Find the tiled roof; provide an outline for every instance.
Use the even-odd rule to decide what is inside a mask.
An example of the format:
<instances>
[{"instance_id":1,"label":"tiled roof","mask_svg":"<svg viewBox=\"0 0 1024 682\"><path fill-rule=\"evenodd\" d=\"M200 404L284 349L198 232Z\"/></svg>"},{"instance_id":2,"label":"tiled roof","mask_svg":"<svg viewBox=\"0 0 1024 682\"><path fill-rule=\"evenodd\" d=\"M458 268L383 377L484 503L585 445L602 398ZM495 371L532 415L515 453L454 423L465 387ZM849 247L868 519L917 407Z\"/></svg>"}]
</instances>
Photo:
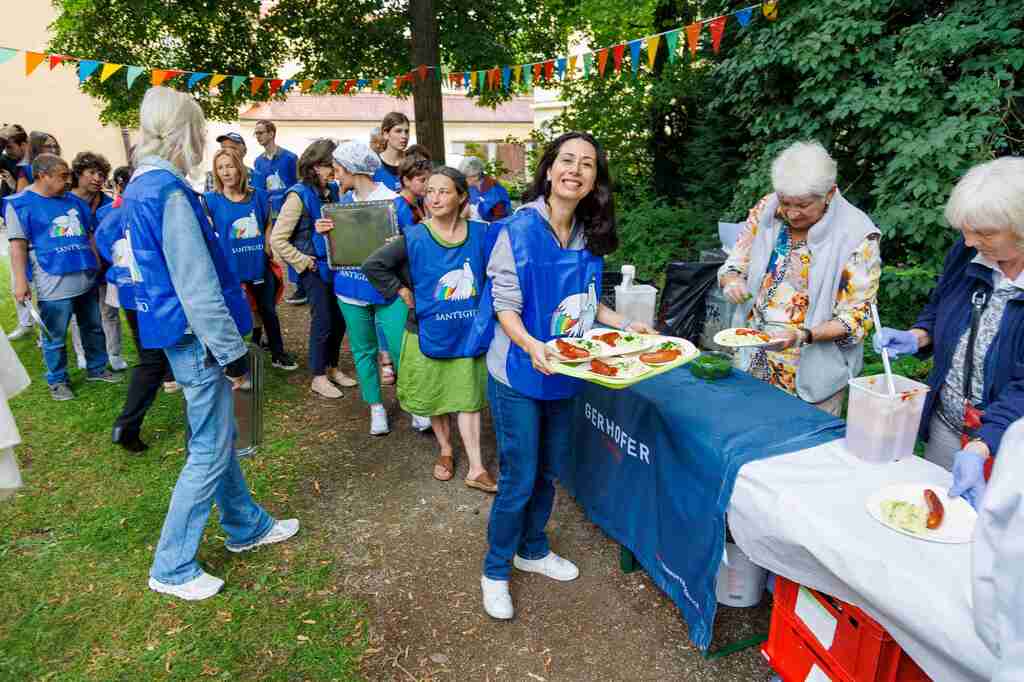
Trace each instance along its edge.
<instances>
[{"instance_id":1,"label":"tiled roof","mask_svg":"<svg viewBox=\"0 0 1024 682\"><path fill-rule=\"evenodd\" d=\"M306 121L380 121L388 112L395 111L401 112L414 120L413 98L399 99L379 93L359 93L354 95L317 96L313 95L291 95L285 101L258 102L239 116L243 120L271 119L277 121L301 120ZM520 97L514 98L494 108L477 106L474 100L463 95L445 94L443 98L444 120L451 122L532 123L534 119L530 98Z\"/></svg>"}]
</instances>

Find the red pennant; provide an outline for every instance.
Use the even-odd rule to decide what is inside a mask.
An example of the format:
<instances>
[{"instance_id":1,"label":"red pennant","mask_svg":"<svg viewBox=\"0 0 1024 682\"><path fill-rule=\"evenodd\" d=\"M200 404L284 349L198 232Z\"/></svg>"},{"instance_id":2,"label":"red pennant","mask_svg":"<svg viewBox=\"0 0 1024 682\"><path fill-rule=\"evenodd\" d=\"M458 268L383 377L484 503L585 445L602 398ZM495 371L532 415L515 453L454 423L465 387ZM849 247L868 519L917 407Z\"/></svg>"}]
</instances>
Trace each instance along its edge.
<instances>
[{"instance_id":1,"label":"red pennant","mask_svg":"<svg viewBox=\"0 0 1024 682\"><path fill-rule=\"evenodd\" d=\"M261 89L263 85L266 80L265 78L259 78L253 77L251 80L251 85L250 89L252 95L256 95L257 92Z\"/></svg>"},{"instance_id":2,"label":"red pennant","mask_svg":"<svg viewBox=\"0 0 1024 682\"><path fill-rule=\"evenodd\" d=\"M544 64L538 63L533 65L533 79L535 83L539 81L541 77L541 71Z\"/></svg>"},{"instance_id":3,"label":"red pennant","mask_svg":"<svg viewBox=\"0 0 1024 682\"><path fill-rule=\"evenodd\" d=\"M613 47L614 70L618 73L621 69L622 62L625 46L625 44L620 44Z\"/></svg>"},{"instance_id":4,"label":"red pennant","mask_svg":"<svg viewBox=\"0 0 1024 682\"><path fill-rule=\"evenodd\" d=\"M697 49L700 35L703 24L700 22L696 22L686 27L686 32L690 53L691 51L691 56L695 56Z\"/></svg>"},{"instance_id":5,"label":"red pennant","mask_svg":"<svg viewBox=\"0 0 1024 682\"><path fill-rule=\"evenodd\" d=\"M554 67L554 60L549 60L544 63L545 79L549 82L553 81Z\"/></svg>"},{"instance_id":6,"label":"red pennant","mask_svg":"<svg viewBox=\"0 0 1024 682\"><path fill-rule=\"evenodd\" d=\"M598 59L598 67L599 73L603 78L607 63L608 53L607 49L601 49L597 51Z\"/></svg>"},{"instance_id":7,"label":"red pennant","mask_svg":"<svg viewBox=\"0 0 1024 682\"><path fill-rule=\"evenodd\" d=\"M341 82L339 79L334 79L336 80L331 80L330 85L330 91L335 94Z\"/></svg>"},{"instance_id":8,"label":"red pennant","mask_svg":"<svg viewBox=\"0 0 1024 682\"><path fill-rule=\"evenodd\" d=\"M164 84L177 76L185 72L181 70L164 70Z\"/></svg>"},{"instance_id":9,"label":"red pennant","mask_svg":"<svg viewBox=\"0 0 1024 682\"><path fill-rule=\"evenodd\" d=\"M356 79L349 79L345 81L343 90L343 94L349 94L354 87L356 83Z\"/></svg>"},{"instance_id":10,"label":"red pennant","mask_svg":"<svg viewBox=\"0 0 1024 682\"><path fill-rule=\"evenodd\" d=\"M715 53L719 52L721 42L727 20L727 16L721 16L714 19L709 22L709 29L711 36L713 49Z\"/></svg>"},{"instance_id":11,"label":"red pennant","mask_svg":"<svg viewBox=\"0 0 1024 682\"><path fill-rule=\"evenodd\" d=\"M420 65L417 69L419 76L421 81L426 80L428 73L428 65Z\"/></svg>"},{"instance_id":12,"label":"red pennant","mask_svg":"<svg viewBox=\"0 0 1024 682\"><path fill-rule=\"evenodd\" d=\"M51 71L59 64L64 61L67 57L63 55L49 55L49 68Z\"/></svg>"},{"instance_id":13,"label":"red pennant","mask_svg":"<svg viewBox=\"0 0 1024 682\"><path fill-rule=\"evenodd\" d=\"M269 93L272 97L280 88L283 83L283 79L271 79L269 86Z\"/></svg>"},{"instance_id":14,"label":"red pennant","mask_svg":"<svg viewBox=\"0 0 1024 682\"><path fill-rule=\"evenodd\" d=\"M461 87L463 80L463 76L462 71L458 73L453 73L449 74L450 85L453 87Z\"/></svg>"},{"instance_id":15,"label":"red pennant","mask_svg":"<svg viewBox=\"0 0 1024 682\"><path fill-rule=\"evenodd\" d=\"M492 87L495 89L500 89L502 84L502 80L501 69L496 67L491 72L493 83Z\"/></svg>"}]
</instances>

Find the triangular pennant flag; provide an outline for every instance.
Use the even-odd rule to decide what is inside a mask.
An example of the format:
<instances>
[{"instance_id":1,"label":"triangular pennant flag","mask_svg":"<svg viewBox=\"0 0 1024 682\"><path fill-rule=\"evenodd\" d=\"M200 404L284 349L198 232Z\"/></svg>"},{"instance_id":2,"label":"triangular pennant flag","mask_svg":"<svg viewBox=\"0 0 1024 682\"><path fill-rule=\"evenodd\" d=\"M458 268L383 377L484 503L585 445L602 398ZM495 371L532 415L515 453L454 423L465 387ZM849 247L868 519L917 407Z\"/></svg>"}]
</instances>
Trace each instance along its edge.
<instances>
[{"instance_id":1,"label":"triangular pennant flag","mask_svg":"<svg viewBox=\"0 0 1024 682\"><path fill-rule=\"evenodd\" d=\"M665 37L668 54L669 63L674 63L676 58L679 35L679 29L676 29L667 33Z\"/></svg>"},{"instance_id":2,"label":"triangular pennant flag","mask_svg":"<svg viewBox=\"0 0 1024 682\"><path fill-rule=\"evenodd\" d=\"M576 74L576 68L578 56L576 55L571 55L568 59L568 78L575 78Z\"/></svg>"},{"instance_id":3,"label":"triangular pennant flag","mask_svg":"<svg viewBox=\"0 0 1024 682\"><path fill-rule=\"evenodd\" d=\"M129 66L126 71L126 79L127 87L130 89L135 81L147 70L143 67L137 66Z\"/></svg>"},{"instance_id":4,"label":"triangular pennant flag","mask_svg":"<svg viewBox=\"0 0 1024 682\"><path fill-rule=\"evenodd\" d=\"M312 92L316 92L321 93L328 89L330 81L325 79L320 79L322 80L317 80L311 90Z\"/></svg>"},{"instance_id":5,"label":"triangular pennant flag","mask_svg":"<svg viewBox=\"0 0 1024 682\"><path fill-rule=\"evenodd\" d=\"M121 69L123 65L119 64L108 63L104 63L101 71L100 80L101 82L105 82L108 78Z\"/></svg>"},{"instance_id":6,"label":"triangular pennant flag","mask_svg":"<svg viewBox=\"0 0 1024 682\"><path fill-rule=\"evenodd\" d=\"M598 67L599 75L603 77L604 76L607 64L608 53L607 49L601 49L597 51L598 59Z\"/></svg>"},{"instance_id":7,"label":"triangular pennant flag","mask_svg":"<svg viewBox=\"0 0 1024 682\"><path fill-rule=\"evenodd\" d=\"M99 67L101 62L94 60L80 60L78 67L80 84L84 83Z\"/></svg>"},{"instance_id":8,"label":"triangular pennant flag","mask_svg":"<svg viewBox=\"0 0 1024 682\"><path fill-rule=\"evenodd\" d=\"M369 81L366 79L357 79L356 84L356 89L362 89L369 85ZM332 84L331 87L333 93L337 87L334 82L341 82L339 81L331 81Z\"/></svg>"},{"instance_id":9,"label":"triangular pennant flag","mask_svg":"<svg viewBox=\"0 0 1024 682\"><path fill-rule=\"evenodd\" d=\"M518 84L521 82L522 72L522 65L517 65L512 68L513 76L513 83Z\"/></svg>"},{"instance_id":10,"label":"triangular pennant flag","mask_svg":"<svg viewBox=\"0 0 1024 682\"><path fill-rule=\"evenodd\" d=\"M620 72L624 53L625 44L619 44L612 48L613 52L614 68L616 72Z\"/></svg>"},{"instance_id":11,"label":"triangular pennant flag","mask_svg":"<svg viewBox=\"0 0 1024 682\"><path fill-rule=\"evenodd\" d=\"M428 71L429 67L425 64L421 64L421 65L417 67L418 74L420 78L420 81L425 81L428 75Z\"/></svg>"},{"instance_id":12,"label":"triangular pennant flag","mask_svg":"<svg viewBox=\"0 0 1024 682\"><path fill-rule=\"evenodd\" d=\"M184 71L178 70L166 70L165 81L166 82L184 73Z\"/></svg>"},{"instance_id":13,"label":"triangular pennant flag","mask_svg":"<svg viewBox=\"0 0 1024 682\"><path fill-rule=\"evenodd\" d=\"M771 22L777 20L778 16L778 0L765 0L762 5L762 12L766 19Z\"/></svg>"},{"instance_id":14,"label":"triangular pennant flag","mask_svg":"<svg viewBox=\"0 0 1024 682\"><path fill-rule=\"evenodd\" d=\"M356 79L347 79L344 84L343 94L349 94L356 85Z\"/></svg>"},{"instance_id":15,"label":"triangular pennant flag","mask_svg":"<svg viewBox=\"0 0 1024 682\"><path fill-rule=\"evenodd\" d=\"M532 66L532 70L533 82L536 83L541 79L541 75L543 67L543 63L537 63Z\"/></svg>"},{"instance_id":16,"label":"triangular pennant flag","mask_svg":"<svg viewBox=\"0 0 1024 682\"><path fill-rule=\"evenodd\" d=\"M209 89L211 90L216 87L222 82L227 79L228 76L224 74L216 74L212 76L209 85Z\"/></svg>"},{"instance_id":17,"label":"triangular pennant flag","mask_svg":"<svg viewBox=\"0 0 1024 682\"><path fill-rule=\"evenodd\" d=\"M18 50L10 48L0 48L0 64L6 63L12 59L18 54Z\"/></svg>"},{"instance_id":18,"label":"triangular pennant flag","mask_svg":"<svg viewBox=\"0 0 1024 682\"><path fill-rule=\"evenodd\" d=\"M483 70L479 70L481 71L477 71L477 79L478 87L481 92L485 89L485 80L487 72Z\"/></svg>"},{"instance_id":19,"label":"triangular pennant flag","mask_svg":"<svg viewBox=\"0 0 1024 682\"><path fill-rule=\"evenodd\" d=\"M508 90L510 86L512 69L507 66L502 68L501 72L502 74L502 86L504 90Z\"/></svg>"},{"instance_id":20,"label":"triangular pennant flag","mask_svg":"<svg viewBox=\"0 0 1024 682\"><path fill-rule=\"evenodd\" d=\"M341 79L331 79L329 89L331 93L336 93L338 88L341 83ZM365 80L363 83L365 84ZM362 85L359 86L362 87Z\"/></svg>"},{"instance_id":21,"label":"triangular pennant flag","mask_svg":"<svg viewBox=\"0 0 1024 682\"><path fill-rule=\"evenodd\" d=\"M241 86L247 78L243 76L232 76L232 93L237 94Z\"/></svg>"},{"instance_id":22,"label":"triangular pennant flag","mask_svg":"<svg viewBox=\"0 0 1024 682\"><path fill-rule=\"evenodd\" d=\"M749 7L736 12L736 17L741 27L746 27L749 23L751 21L753 8Z\"/></svg>"},{"instance_id":23,"label":"triangular pennant flag","mask_svg":"<svg viewBox=\"0 0 1024 682\"><path fill-rule=\"evenodd\" d=\"M293 79L286 79L283 85L282 84L281 92L285 94L293 87L296 81Z\"/></svg>"},{"instance_id":24,"label":"triangular pennant flag","mask_svg":"<svg viewBox=\"0 0 1024 682\"><path fill-rule=\"evenodd\" d=\"M379 90L380 88L381 83L381 79L372 79L371 82L371 89L375 90Z\"/></svg>"},{"instance_id":25,"label":"triangular pennant flag","mask_svg":"<svg viewBox=\"0 0 1024 682\"><path fill-rule=\"evenodd\" d=\"M550 83L553 79L554 69L554 60L549 60L544 63L545 80Z\"/></svg>"},{"instance_id":26,"label":"triangular pennant flag","mask_svg":"<svg viewBox=\"0 0 1024 682\"><path fill-rule=\"evenodd\" d=\"M58 55L54 54L48 56L49 68L51 71L58 65L68 58L63 55Z\"/></svg>"},{"instance_id":27,"label":"triangular pennant flag","mask_svg":"<svg viewBox=\"0 0 1024 682\"><path fill-rule=\"evenodd\" d=\"M630 53L631 57L631 67L634 78L638 73L639 61L641 46L641 40L637 39L629 42Z\"/></svg>"},{"instance_id":28,"label":"triangular pennant flag","mask_svg":"<svg viewBox=\"0 0 1024 682\"><path fill-rule=\"evenodd\" d=\"M462 81L462 75L458 73L449 73L448 76L449 85L456 88L460 86Z\"/></svg>"},{"instance_id":29,"label":"triangular pennant flag","mask_svg":"<svg viewBox=\"0 0 1024 682\"><path fill-rule=\"evenodd\" d=\"M592 67L593 59L593 52L588 52L583 55L583 62L584 78L589 78Z\"/></svg>"},{"instance_id":30,"label":"triangular pennant flag","mask_svg":"<svg viewBox=\"0 0 1024 682\"><path fill-rule=\"evenodd\" d=\"M470 90L471 86L472 75L470 71L463 71L463 87Z\"/></svg>"},{"instance_id":31,"label":"triangular pennant flag","mask_svg":"<svg viewBox=\"0 0 1024 682\"><path fill-rule=\"evenodd\" d=\"M556 69L558 76L559 80L564 80L567 62L566 58L561 57L556 60Z\"/></svg>"},{"instance_id":32,"label":"triangular pennant flag","mask_svg":"<svg viewBox=\"0 0 1024 682\"><path fill-rule=\"evenodd\" d=\"M283 79L271 79L269 82L269 94L272 96L280 89L283 83Z\"/></svg>"},{"instance_id":33,"label":"triangular pennant flag","mask_svg":"<svg viewBox=\"0 0 1024 682\"><path fill-rule=\"evenodd\" d=\"M187 82L187 89L191 90L199 83L211 74L203 72L194 72L190 77Z\"/></svg>"},{"instance_id":34,"label":"triangular pennant flag","mask_svg":"<svg viewBox=\"0 0 1024 682\"><path fill-rule=\"evenodd\" d=\"M696 22L687 26L686 29L687 40L691 56L695 56L698 46L700 34L703 24L700 22Z\"/></svg>"},{"instance_id":35,"label":"triangular pennant flag","mask_svg":"<svg viewBox=\"0 0 1024 682\"><path fill-rule=\"evenodd\" d=\"M490 71L491 82L490 87L493 89L498 89L502 81L502 69L496 67Z\"/></svg>"},{"instance_id":36,"label":"triangular pennant flag","mask_svg":"<svg viewBox=\"0 0 1024 682\"><path fill-rule=\"evenodd\" d=\"M657 35L646 38L646 46L648 61L648 67L653 72L654 68L661 36L660 35Z\"/></svg>"},{"instance_id":37,"label":"triangular pennant flag","mask_svg":"<svg viewBox=\"0 0 1024 682\"><path fill-rule=\"evenodd\" d=\"M250 91L251 95L256 95L266 81L266 78L260 77L252 77L250 80Z\"/></svg>"},{"instance_id":38,"label":"triangular pennant flag","mask_svg":"<svg viewBox=\"0 0 1024 682\"><path fill-rule=\"evenodd\" d=\"M154 69L151 72L151 84L154 86L159 86L163 83L166 78L166 70Z\"/></svg>"},{"instance_id":39,"label":"triangular pennant flag","mask_svg":"<svg viewBox=\"0 0 1024 682\"><path fill-rule=\"evenodd\" d=\"M304 79L301 84L300 89L302 93L308 93L315 83L315 79Z\"/></svg>"},{"instance_id":40,"label":"triangular pennant flag","mask_svg":"<svg viewBox=\"0 0 1024 682\"><path fill-rule=\"evenodd\" d=\"M36 68L46 59L46 55L42 53L25 51L26 76L31 75Z\"/></svg>"},{"instance_id":41,"label":"triangular pennant flag","mask_svg":"<svg viewBox=\"0 0 1024 682\"><path fill-rule=\"evenodd\" d=\"M383 88L385 91L389 91L393 89L395 85L395 77L389 77L383 80Z\"/></svg>"},{"instance_id":42,"label":"triangular pennant flag","mask_svg":"<svg viewBox=\"0 0 1024 682\"><path fill-rule=\"evenodd\" d=\"M709 29L712 41L712 46L715 53L719 53L720 46L727 20L727 16L721 16L714 19L709 22Z\"/></svg>"},{"instance_id":43,"label":"triangular pennant flag","mask_svg":"<svg viewBox=\"0 0 1024 682\"><path fill-rule=\"evenodd\" d=\"M532 86L533 73L533 69L528 65L524 65L523 72L523 83L528 91Z\"/></svg>"}]
</instances>

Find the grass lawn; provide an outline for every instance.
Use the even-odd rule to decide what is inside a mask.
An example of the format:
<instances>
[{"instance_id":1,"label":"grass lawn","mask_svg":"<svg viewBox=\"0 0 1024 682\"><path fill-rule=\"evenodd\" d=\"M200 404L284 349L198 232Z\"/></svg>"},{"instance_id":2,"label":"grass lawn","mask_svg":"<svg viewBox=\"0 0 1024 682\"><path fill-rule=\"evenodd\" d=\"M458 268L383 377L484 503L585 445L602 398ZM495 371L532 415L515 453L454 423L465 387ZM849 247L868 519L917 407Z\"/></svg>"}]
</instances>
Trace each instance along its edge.
<instances>
[{"instance_id":1,"label":"grass lawn","mask_svg":"<svg viewBox=\"0 0 1024 682\"><path fill-rule=\"evenodd\" d=\"M13 344L34 383L11 403L24 441L16 450L26 487L12 500L0 503L0 679L118 680L215 678L253 680L357 680L358 659L367 644L361 605L337 593L332 558L311 517L309 469L321 454L296 447L303 435L289 428L288 416L300 402L298 388L285 382L281 372L267 368L264 446L242 465L257 500L279 519L298 515L304 526L295 540L237 556L226 551L214 511L198 556L207 571L227 581L222 594L198 604L152 593L147 587L148 572L172 489L183 462L183 403L180 395L160 395L147 417L143 437L151 449L140 456L129 455L110 443L110 428L123 403L127 384L84 383L84 372L70 370L77 399L60 404L50 400L35 339L26 337ZM9 332L16 324L5 257L0 265L0 325ZM125 325L126 358L135 359L130 333Z\"/></svg>"}]
</instances>

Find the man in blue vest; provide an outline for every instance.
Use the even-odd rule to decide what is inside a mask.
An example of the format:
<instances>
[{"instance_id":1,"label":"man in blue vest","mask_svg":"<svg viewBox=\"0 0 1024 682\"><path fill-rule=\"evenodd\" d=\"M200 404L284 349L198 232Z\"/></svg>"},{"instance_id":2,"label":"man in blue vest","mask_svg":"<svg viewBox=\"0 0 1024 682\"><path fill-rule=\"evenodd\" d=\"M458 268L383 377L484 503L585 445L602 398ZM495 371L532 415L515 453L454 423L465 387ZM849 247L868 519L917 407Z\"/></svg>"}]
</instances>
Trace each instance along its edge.
<instances>
[{"instance_id":1,"label":"man in blue vest","mask_svg":"<svg viewBox=\"0 0 1024 682\"><path fill-rule=\"evenodd\" d=\"M53 154L39 154L32 164L33 182L23 191L5 200L5 221L8 227L12 265L15 277L15 299L19 302L30 302L28 275L30 267L44 325L43 355L47 370L46 376L52 399L62 401L74 398L69 383L65 342L71 316L76 315L87 360L87 380L117 383L120 379L106 368L108 360L100 315L97 282L98 259L90 237L95 226L92 211L84 202L65 190L70 176L70 168L64 160Z\"/></svg>"}]
</instances>

